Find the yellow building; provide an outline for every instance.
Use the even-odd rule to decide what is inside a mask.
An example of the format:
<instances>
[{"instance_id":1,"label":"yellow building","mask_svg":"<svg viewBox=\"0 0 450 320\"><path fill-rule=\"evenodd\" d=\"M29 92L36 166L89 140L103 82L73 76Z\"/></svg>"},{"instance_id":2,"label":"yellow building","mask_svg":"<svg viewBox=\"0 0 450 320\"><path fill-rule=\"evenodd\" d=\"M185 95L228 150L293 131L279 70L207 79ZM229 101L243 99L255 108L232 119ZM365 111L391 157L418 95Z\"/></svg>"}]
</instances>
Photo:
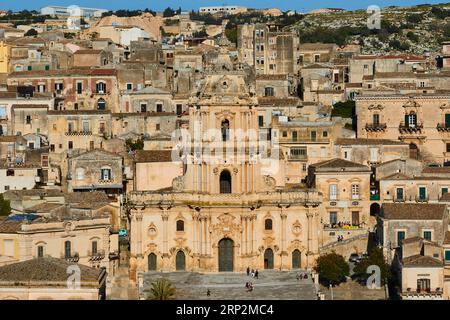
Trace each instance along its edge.
<instances>
[{"instance_id":1,"label":"yellow building","mask_svg":"<svg viewBox=\"0 0 450 320\"><path fill-rule=\"evenodd\" d=\"M10 56L10 47L9 45L2 41L0 41L0 74L4 74L8 73L9 68Z\"/></svg>"}]
</instances>

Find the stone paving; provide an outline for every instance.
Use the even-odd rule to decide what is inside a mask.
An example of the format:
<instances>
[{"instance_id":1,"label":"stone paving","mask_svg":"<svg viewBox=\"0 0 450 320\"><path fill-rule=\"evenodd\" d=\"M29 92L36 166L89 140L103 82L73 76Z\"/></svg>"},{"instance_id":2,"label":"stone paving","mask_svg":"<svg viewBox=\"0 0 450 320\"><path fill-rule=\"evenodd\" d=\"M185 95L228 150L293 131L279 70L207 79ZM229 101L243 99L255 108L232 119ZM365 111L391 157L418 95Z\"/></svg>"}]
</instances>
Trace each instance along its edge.
<instances>
[{"instance_id":1,"label":"stone paving","mask_svg":"<svg viewBox=\"0 0 450 320\"><path fill-rule=\"evenodd\" d=\"M348 280L347 282L343 283L338 286L333 288L333 299L336 300L386 300L386 295L384 287L381 289L372 290L367 288L367 287L356 282L352 280ZM325 295L325 300L331 300L331 293L330 289L325 287L321 285L320 288L321 292Z\"/></svg>"},{"instance_id":2,"label":"stone paving","mask_svg":"<svg viewBox=\"0 0 450 320\"><path fill-rule=\"evenodd\" d=\"M184 300L252 300L260 299L275 300L317 300L316 290L310 275L308 279L300 280L296 280L296 275L303 271L282 271L264 270L259 272L259 279L253 278L241 273L225 273L203 274L192 272L182 272L160 273L150 272L145 274L144 279L144 291L150 287L151 283L161 278L165 278L169 280L176 289L176 294L175 299ZM247 292L245 285L246 281L251 281L254 288L252 292ZM211 295L208 297L206 293L209 288Z\"/></svg>"}]
</instances>

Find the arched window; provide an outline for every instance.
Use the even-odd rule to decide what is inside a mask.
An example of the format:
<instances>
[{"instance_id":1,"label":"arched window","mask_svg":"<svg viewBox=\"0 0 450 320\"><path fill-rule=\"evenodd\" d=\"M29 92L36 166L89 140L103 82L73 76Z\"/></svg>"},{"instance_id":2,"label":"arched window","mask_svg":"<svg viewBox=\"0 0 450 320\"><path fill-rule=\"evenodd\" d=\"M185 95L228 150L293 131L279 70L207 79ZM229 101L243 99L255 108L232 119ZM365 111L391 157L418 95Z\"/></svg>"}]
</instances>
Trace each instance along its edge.
<instances>
[{"instance_id":1,"label":"arched window","mask_svg":"<svg viewBox=\"0 0 450 320\"><path fill-rule=\"evenodd\" d=\"M265 230L272 230L273 226L273 224L272 219L266 219L265 222Z\"/></svg>"},{"instance_id":2,"label":"arched window","mask_svg":"<svg viewBox=\"0 0 450 320\"><path fill-rule=\"evenodd\" d=\"M220 177L220 193L231 193L231 175L229 171L227 170L225 170L221 172Z\"/></svg>"},{"instance_id":3,"label":"arched window","mask_svg":"<svg viewBox=\"0 0 450 320\"><path fill-rule=\"evenodd\" d=\"M106 101L102 98L100 98L97 102L97 109L100 110L106 110Z\"/></svg>"},{"instance_id":4,"label":"arched window","mask_svg":"<svg viewBox=\"0 0 450 320\"><path fill-rule=\"evenodd\" d=\"M65 258L70 258L71 256L71 242L69 241L65 241L64 246Z\"/></svg>"},{"instance_id":5,"label":"arched window","mask_svg":"<svg viewBox=\"0 0 450 320\"><path fill-rule=\"evenodd\" d=\"M79 180L83 180L85 177L85 169L83 168L77 168L76 171L76 179Z\"/></svg>"},{"instance_id":6,"label":"arched window","mask_svg":"<svg viewBox=\"0 0 450 320\"><path fill-rule=\"evenodd\" d=\"M177 220L176 223L176 231L184 231L184 221L182 220Z\"/></svg>"},{"instance_id":7,"label":"arched window","mask_svg":"<svg viewBox=\"0 0 450 320\"><path fill-rule=\"evenodd\" d=\"M223 120L221 124L222 140L224 141L228 141L230 137L229 129L230 123L229 125L229 120L225 119L226 120Z\"/></svg>"}]
</instances>

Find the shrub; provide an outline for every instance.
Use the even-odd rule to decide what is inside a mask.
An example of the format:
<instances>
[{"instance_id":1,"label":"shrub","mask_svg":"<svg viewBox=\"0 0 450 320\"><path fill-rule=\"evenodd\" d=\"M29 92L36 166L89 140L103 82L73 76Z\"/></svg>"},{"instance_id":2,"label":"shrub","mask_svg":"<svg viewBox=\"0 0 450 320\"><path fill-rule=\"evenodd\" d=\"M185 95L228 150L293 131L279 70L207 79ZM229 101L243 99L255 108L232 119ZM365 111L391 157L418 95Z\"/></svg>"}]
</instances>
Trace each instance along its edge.
<instances>
[{"instance_id":1,"label":"shrub","mask_svg":"<svg viewBox=\"0 0 450 320\"><path fill-rule=\"evenodd\" d=\"M346 278L349 274L349 266L344 257L334 252L328 254L320 256L317 260L315 271L319 274L319 278L322 283L328 285L337 285L341 283L346 281Z\"/></svg>"}]
</instances>

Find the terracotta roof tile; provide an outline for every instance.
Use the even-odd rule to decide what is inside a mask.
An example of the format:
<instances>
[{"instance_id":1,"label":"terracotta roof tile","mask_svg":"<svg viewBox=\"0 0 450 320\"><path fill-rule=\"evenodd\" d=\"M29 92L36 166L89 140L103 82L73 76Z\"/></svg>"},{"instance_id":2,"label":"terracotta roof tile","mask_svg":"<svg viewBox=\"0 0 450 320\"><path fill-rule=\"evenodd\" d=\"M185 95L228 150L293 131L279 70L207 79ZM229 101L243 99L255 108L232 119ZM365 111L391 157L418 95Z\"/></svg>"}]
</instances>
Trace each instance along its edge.
<instances>
[{"instance_id":1,"label":"terracotta roof tile","mask_svg":"<svg viewBox=\"0 0 450 320\"><path fill-rule=\"evenodd\" d=\"M138 162L171 162L172 160L172 150L139 150L136 152L135 161Z\"/></svg>"},{"instance_id":2,"label":"terracotta roof tile","mask_svg":"<svg viewBox=\"0 0 450 320\"><path fill-rule=\"evenodd\" d=\"M384 203L382 207L382 217L389 220L442 220L446 212L447 205L443 204L427 204L405 203Z\"/></svg>"}]
</instances>

